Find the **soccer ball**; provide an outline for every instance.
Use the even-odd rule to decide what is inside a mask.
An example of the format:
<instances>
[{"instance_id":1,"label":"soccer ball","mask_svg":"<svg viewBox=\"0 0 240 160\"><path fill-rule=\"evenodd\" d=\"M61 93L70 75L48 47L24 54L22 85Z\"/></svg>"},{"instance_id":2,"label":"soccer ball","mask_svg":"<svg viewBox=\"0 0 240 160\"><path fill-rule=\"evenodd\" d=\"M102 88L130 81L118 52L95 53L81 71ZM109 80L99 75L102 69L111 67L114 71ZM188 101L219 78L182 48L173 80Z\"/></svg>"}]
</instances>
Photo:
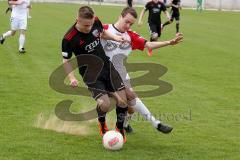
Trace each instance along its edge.
<instances>
[{"instance_id":1,"label":"soccer ball","mask_svg":"<svg viewBox=\"0 0 240 160\"><path fill-rule=\"evenodd\" d=\"M104 134L102 142L104 147L109 150L120 150L123 146L123 136L121 135L122 134L114 130L110 130L112 131L109 131Z\"/></svg>"}]
</instances>

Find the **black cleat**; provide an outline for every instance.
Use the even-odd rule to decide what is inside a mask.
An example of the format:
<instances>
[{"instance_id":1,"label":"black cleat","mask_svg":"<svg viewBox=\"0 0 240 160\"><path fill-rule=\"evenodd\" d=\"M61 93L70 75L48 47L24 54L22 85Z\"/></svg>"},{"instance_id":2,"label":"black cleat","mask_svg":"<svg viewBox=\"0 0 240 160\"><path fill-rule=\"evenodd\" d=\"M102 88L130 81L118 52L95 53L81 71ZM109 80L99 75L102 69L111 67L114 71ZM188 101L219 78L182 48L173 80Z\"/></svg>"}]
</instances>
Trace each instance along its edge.
<instances>
[{"instance_id":1,"label":"black cleat","mask_svg":"<svg viewBox=\"0 0 240 160\"><path fill-rule=\"evenodd\" d=\"M0 43L3 44L5 40L3 37L3 35L1 35L0 39Z\"/></svg>"},{"instance_id":2,"label":"black cleat","mask_svg":"<svg viewBox=\"0 0 240 160\"><path fill-rule=\"evenodd\" d=\"M26 53L25 48L21 48L19 51L20 54L22 54Z\"/></svg>"},{"instance_id":3,"label":"black cleat","mask_svg":"<svg viewBox=\"0 0 240 160\"><path fill-rule=\"evenodd\" d=\"M157 129L159 131L166 134L170 133L173 129L174 128L161 123L159 123Z\"/></svg>"},{"instance_id":4,"label":"black cleat","mask_svg":"<svg viewBox=\"0 0 240 160\"><path fill-rule=\"evenodd\" d=\"M133 131L132 127L131 127L129 123L127 127L124 127L124 128L127 134L128 133L132 133Z\"/></svg>"}]
</instances>

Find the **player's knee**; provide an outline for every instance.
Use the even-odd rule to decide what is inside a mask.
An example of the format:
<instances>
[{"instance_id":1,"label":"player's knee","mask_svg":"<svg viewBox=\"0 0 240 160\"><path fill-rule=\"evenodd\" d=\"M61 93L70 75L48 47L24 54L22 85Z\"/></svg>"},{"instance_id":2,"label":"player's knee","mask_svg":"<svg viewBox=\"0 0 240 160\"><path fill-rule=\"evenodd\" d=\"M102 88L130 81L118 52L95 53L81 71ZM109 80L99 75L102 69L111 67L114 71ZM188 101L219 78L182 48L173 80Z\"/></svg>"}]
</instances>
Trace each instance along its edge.
<instances>
[{"instance_id":1,"label":"player's knee","mask_svg":"<svg viewBox=\"0 0 240 160\"><path fill-rule=\"evenodd\" d=\"M129 114L133 114L135 112L133 108L130 106L128 108L128 112Z\"/></svg>"},{"instance_id":2,"label":"player's knee","mask_svg":"<svg viewBox=\"0 0 240 160\"><path fill-rule=\"evenodd\" d=\"M11 36L14 36L16 32L17 31L11 31Z\"/></svg>"},{"instance_id":3,"label":"player's knee","mask_svg":"<svg viewBox=\"0 0 240 160\"><path fill-rule=\"evenodd\" d=\"M151 36L151 40L153 41L157 41L159 35L157 34L159 33L152 33Z\"/></svg>"},{"instance_id":4,"label":"player's knee","mask_svg":"<svg viewBox=\"0 0 240 160\"><path fill-rule=\"evenodd\" d=\"M97 103L100 108L103 112L108 112L108 111L110 107L110 102L109 98L106 98L102 99L98 99Z\"/></svg>"},{"instance_id":5,"label":"player's knee","mask_svg":"<svg viewBox=\"0 0 240 160\"><path fill-rule=\"evenodd\" d=\"M117 105L120 106L127 106L127 98L126 97L122 97L118 99L117 100Z\"/></svg>"},{"instance_id":6,"label":"player's knee","mask_svg":"<svg viewBox=\"0 0 240 160\"><path fill-rule=\"evenodd\" d=\"M126 91L127 100L130 101L136 98L137 96L135 92L131 91L127 92Z\"/></svg>"}]
</instances>

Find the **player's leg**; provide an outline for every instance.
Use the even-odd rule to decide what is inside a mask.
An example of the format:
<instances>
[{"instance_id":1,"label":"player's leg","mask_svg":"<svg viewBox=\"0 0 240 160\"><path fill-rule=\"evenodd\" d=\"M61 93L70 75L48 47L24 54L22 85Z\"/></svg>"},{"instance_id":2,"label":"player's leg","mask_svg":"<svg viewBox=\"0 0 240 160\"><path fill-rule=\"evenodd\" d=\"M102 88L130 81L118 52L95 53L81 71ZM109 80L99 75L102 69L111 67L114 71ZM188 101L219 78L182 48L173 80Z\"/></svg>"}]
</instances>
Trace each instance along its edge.
<instances>
[{"instance_id":1,"label":"player's leg","mask_svg":"<svg viewBox=\"0 0 240 160\"><path fill-rule=\"evenodd\" d=\"M25 35L27 27L27 19L26 18L22 20L19 20L20 35L19 36L19 53L25 53L26 52L24 47L25 41Z\"/></svg>"},{"instance_id":2,"label":"player's leg","mask_svg":"<svg viewBox=\"0 0 240 160\"><path fill-rule=\"evenodd\" d=\"M172 131L172 127L166 125L160 122L160 120L156 119L153 114L152 114L141 100L137 97L132 88L126 88L126 92L127 96L132 97L132 99L129 99L129 104L133 109L141 114L147 121L151 122L151 123L157 130L162 132L164 133L168 133Z\"/></svg>"},{"instance_id":3,"label":"player's leg","mask_svg":"<svg viewBox=\"0 0 240 160\"><path fill-rule=\"evenodd\" d=\"M100 135L103 136L108 130L108 128L106 122L106 114L108 111L110 107L110 100L107 94L106 94L104 95L103 95L98 98L97 99L97 105L96 109L98 116L98 124L100 132Z\"/></svg>"},{"instance_id":4,"label":"player's leg","mask_svg":"<svg viewBox=\"0 0 240 160\"><path fill-rule=\"evenodd\" d=\"M127 113L128 108L126 95L125 90L125 86L120 75L119 74L112 63L110 63L110 73L109 80L106 80L106 89L111 92L111 93L113 97L116 101L116 116L117 114L116 130L118 131L123 135L124 141L125 142L126 142L126 138L125 133L123 126L124 121Z\"/></svg>"},{"instance_id":5,"label":"player's leg","mask_svg":"<svg viewBox=\"0 0 240 160\"><path fill-rule=\"evenodd\" d=\"M97 105L96 109L98 116L98 123L100 135L103 136L108 130L106 123L106 114L108 111L110 107L110 100L105 87L104 82L98 80L94 83L87 83L85 82L92 94L92 97L97 101Z\"/></svg>"},{"instance_id":6,"label":"player's leg","mask_svg":"<svg viewBox=\"0 0 240 160\"><path fill-rule=\"evenodd\" d=\"M24 53L26 52L24 47L25 41L25 30L18 30L20 31L19 38L19 53L23 54Z\"/></svg>"},{"instance_id":7,"label":"player's leg","mask_svg":"<svg viewBox=\"0 0 240 160\"><path fill-rule=\"evenodd\" d=\"M125 142L126 142L126 138L125 131L123 126L125 118L126 117L128 108L126 94L124 88L123 90L117 91L113 93L112 94L114 98L116 101L116 116L117 114L116 130L118 131L123 135L124 141Z\"/></svg>"},{"instance_id":8,"label":"player's leg","mask_svg":"<svg viewBox=\"0 0 240 160\"><path fill-rule=\"evenodd\" d=\"M14 36L19 27L18 28L19 24L19 23L16 19L12 18L10 19L11 23L11 30L8 31L4 33L0 36L0 43L3 44L6 38L11 37L9 36Z\"/></svg>"},{"instance_id":9,"label":"player's leg","mask_svg":"<svg viewBox=\"0 0 240 160\"><path fill-rule=\"evenodd\" d=\"M150 41L157 41L159 36L157 30L157 25L155 24L149 24L150 36Z\"/></svg>"},{"instance_id":10,"label":"player's leg","mask_svg":"<svg viewBox=\"0 0 240 160\"><path fill-rule=\"evenodd\" d=\"M176 33L179 33L180 23L180 16L179 15L175 17L176 21Z\"/></svg>"},{"instance_id":11,"label":"player's leg","mask_svg":"<svg viewBox=\"0 0 240 160\"><path fill-rule=\"evenodd\" d=\"M173 17L172 15L170 20L165 22L162 26L161 30L163 30L164 27L172 23L173 21Z\"/></svg>"}]
</instances>

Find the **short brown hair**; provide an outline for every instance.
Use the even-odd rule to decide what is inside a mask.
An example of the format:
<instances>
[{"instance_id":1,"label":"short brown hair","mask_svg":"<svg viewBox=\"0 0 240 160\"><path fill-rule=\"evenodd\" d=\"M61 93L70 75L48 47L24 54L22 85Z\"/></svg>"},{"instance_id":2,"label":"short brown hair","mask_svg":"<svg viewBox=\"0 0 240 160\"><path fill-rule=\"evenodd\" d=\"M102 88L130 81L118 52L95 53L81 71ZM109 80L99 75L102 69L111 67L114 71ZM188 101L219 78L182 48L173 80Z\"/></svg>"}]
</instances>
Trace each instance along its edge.
<instances>
[{"instance_id":1,"label":"short brown hair","mask_svg":"<svg viewBox=\"0 0 240 160\"><path fill-rule=\"evenodd\" d=\"M94 16L94 12L92 8L88 6L82 6L84 7L80 7L78 12L78 16L85 19L92 19Z\"/></svg>"},{"instance_id":2,"label":"short brown hair","mask_svg":"<svg viewBox=\"0 0 240 160\"><path fill-rule=\"evenodd\" d=\"M127 7L123 9L121 14L123 18L124 17L128 14L128 13L132 15L133 17L137 19L138 16L136 10L134 8L130 7Z\"/></svg>"}]
</instances>

